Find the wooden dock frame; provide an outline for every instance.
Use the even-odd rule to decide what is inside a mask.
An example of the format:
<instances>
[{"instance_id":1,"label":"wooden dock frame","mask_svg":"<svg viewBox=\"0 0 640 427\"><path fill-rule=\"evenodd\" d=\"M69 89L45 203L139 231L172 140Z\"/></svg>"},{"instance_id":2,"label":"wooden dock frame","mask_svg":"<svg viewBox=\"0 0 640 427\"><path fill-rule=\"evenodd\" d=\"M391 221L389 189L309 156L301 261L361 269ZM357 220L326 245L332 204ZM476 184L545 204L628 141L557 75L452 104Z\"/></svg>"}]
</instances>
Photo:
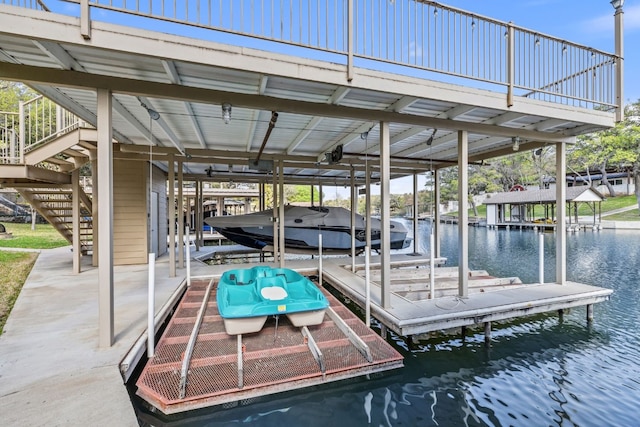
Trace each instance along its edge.
<instances>
[{"instance_id":1,"label":"wooden dock frame","mask_svg":"<svg viewBox=\"0 0 640 427\"><path fill-rule=\"evenodd\" d=\"M380 286L376 283L371 283L371 313L387 328L402 336L407 337L453 328L484 324L486 341L490 342L491 322L512 319L524 316L549 312L559 312L569 308L587 306L586 322L593 321L593 304L608 300L613 290L574 282L567 282L562 285L554 283L520 285L512 288L473 293L466 297L450 296L412 301L392 291L391 306L387 308L382 307L380 295ZM365 279L352 273L349 265L344 265L337 261L325 262L323 276L325 281L364 309L365 303ZM425 289L428 288L428 279L425 283ZM392 260L392 267L398 267Z\"/></svg>"}]
</instances>

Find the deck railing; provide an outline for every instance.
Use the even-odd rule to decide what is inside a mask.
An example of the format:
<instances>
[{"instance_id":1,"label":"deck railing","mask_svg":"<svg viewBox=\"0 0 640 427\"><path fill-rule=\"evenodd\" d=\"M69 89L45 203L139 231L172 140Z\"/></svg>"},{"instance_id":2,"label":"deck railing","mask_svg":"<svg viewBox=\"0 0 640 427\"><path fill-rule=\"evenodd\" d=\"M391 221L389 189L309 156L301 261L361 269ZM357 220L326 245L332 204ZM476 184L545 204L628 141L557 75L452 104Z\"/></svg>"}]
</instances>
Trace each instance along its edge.
<instances>
[{"instance_id":1,"label":"deck railing","mask_svg":"<svg viewBox=\"0 0 640 427\"><path fill-rule=\"evenodd\" d=\"M46 5L42 0L0 0L0 3L33 9L40 10L49 11L49 9Z\"/></svg>"},{"instance_id":2,"label":"deck railing","mask_svg":"<svg viewBox=\"0 0 640 427\"><path fill-rule=\"evenodd\" d=\"M39 146L77 128L80 123L78 117L41 95L28 101L19 103L19 112L0 112L0 164L23 164L25 154Z\"/></svg>"},{"instance_id":3,"label":"deck railing","mask_svg":"<svg viewBox=\"0 0 640 427\"><path fill-rule=\"evenodd\" d=\"M243 0L88 0L91 6L157 19L345 55L351 71L354 57L424 70L506 87L508 104L518 95L558 103L590 108L616 109L616 56L530 30L429 1L413 0ZM2 3L37 9L49 10L42 0L0 0ZM69 0L78 4L86 0Z\"/></svg>"},{"instance_id":4,"label":"deck railing","mask_svg":"<svg viewBox=\"0 0 640 427\"><path fill-rule=\"evenodd\" d=\"M511 105L514 96L524 96L551 102L589 108L616 109L616 56L510 24L425 0L123 0L67 0L85 5L80 10L89 10L89 6L255 38L343 55L348 66L348 78L352 77L354 60L374 60L377 68L386 69L383 64L411 67L435 73L427 76L434 79L444 75L481 82L480 87L502 87L507 94L507 103ZM88 11L83 19L88 23Z\"/></svg>"}]
</instances>

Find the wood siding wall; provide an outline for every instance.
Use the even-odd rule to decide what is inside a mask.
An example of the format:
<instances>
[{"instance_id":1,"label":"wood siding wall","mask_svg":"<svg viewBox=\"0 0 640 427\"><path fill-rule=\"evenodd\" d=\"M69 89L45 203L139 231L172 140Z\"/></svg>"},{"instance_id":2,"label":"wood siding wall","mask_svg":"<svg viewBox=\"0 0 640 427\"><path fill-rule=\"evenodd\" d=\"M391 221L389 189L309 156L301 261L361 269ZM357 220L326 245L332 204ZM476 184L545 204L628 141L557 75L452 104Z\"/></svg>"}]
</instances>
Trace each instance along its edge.
<instances>
[{"instance_id":1,"label":"wood siding wall","mask_svg":"<svg viewBox=\"0 0 640 427\"><path fill-rule=\"evenodd\" d=\"M114 240L114 265L143 264L148 263L147 204L148 194L146 186L148 179L148 164L137 161L113 160L113 190Z\"/></svg>"}]
</instances>

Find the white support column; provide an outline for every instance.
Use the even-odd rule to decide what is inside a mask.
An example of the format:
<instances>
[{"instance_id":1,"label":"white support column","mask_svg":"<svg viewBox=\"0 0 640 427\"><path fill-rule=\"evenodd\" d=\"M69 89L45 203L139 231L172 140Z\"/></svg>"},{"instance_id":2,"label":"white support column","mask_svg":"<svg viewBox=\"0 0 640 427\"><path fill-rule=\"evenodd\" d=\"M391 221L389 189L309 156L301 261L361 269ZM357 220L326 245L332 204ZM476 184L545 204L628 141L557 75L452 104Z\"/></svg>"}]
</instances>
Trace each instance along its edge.
<instances>
[{"instance_id":1,"label":"white support column","mask_svg":"<svg viewBox=\"0 0 640 427\"><path fill-rule=\"evenodd\" d=\"M92 160L91 158L92 180L92 252L92 267L98 267L99 243L98 227L99 225L99 212L98 208L99 190L98 168L97 151L95 151Z\"/></svg>"},{"instance_id":2,"label":"white support column","mask_svg":"<svg viewBox=\"0 0 640 427\"><path fill-rule=\"evenodd\" d=\"M567 243L566 230L566 156L565 145L562 143L556 143L556 203L557 207L556 236L556 282L562 284L566 284L566 241Z\"/></svg>"},{"instance_id":3,"label":"white support column","mask_svg":"<svg viewBox=\"0 0 640 427\"><path fill-rule=\"evenodd\" d=\"M79 274L81 271L81 255L80 207L80 169L74 169L72 172L72 229L73 269L74 274Z\"/></svg>"},{"instance_id":4,"label":"white support column","mask_svg":"<svg viewBox=\"0 0 640 427\"><path fill-rule=\"evenodd\" d=\"M622 7L619 7L615 12L614 16L615 22L615 39L616 67L615 71L616 75L615 83L616 97L616 121L620 121L624 120L624 19L624 15Z\"/></svg>"},{"instance_id":5,"label":"white support column","mask_svg":"<svg viewBox=\"0 0 640 427\"><path fill-rule=\"evenodd\" d=\"M383 308L391 308L391 284L390 261L390 159L390 147L389 122L380 122L380 171L381 175L380 180L381 212L381 228L380 233L381 245L380 249L381 263L381 301Z\"/></svg>"},{"instance_id":6,"label":"white support column","mask_svg":"<svg viewBox=\"0 0 640 427\"><path fill-rule=\"evenodd\" d=\"M435 245L435 257L441 257L441 250L440 245L441 241L440 230L441 225L440 220L440 213L439 209L440 205L440 179L439 170L433 170L433 189L434 193L433 197L434 203L434 214L432 226L434 227Z\"/></svg>"},{"instance_id":7,"label":"white support column","mask_svg":"<svg viewBox=\"0 0 640 427\"><path fill-rule=\"evenodd\" d=\"M469 237L468 226L468 136L467 131L458 131L458 203L459 207L458 211L459 249L459 261L458 272L459 276L458 291L460 297L464 298L468 298L468 275L469 271L468 260L468 241Z\"/></svg>"},{"instance_id":8,"label":"white support column","mask_svg":"<svg viewBox=\"0 0 640 427\"><path fill-rule=\"evenodd\" d=\"M418 224L418 208L419 210L418 201L418 173L414 171L413 180L413 231L414 253L419 253L420 246Z\"/></svg>"},{"instance_id":9,"label":"white support column","mask_svg":"<svg viewBox=\"0 0 640 427\"><path fill-rule=\"evenodd\" d=\"M184 254L184 233L185 229L184 218L184 211L183 188L184 183L183 180L183 165L182 161L178 161L178 204L177 208L178 212L178 243L179 247L178 254L178 262L179 268L184 268L184 263L185 259Z\"/></svg>"},{"instance_id":10,"label":"white support column","mask_svg":"<svg viewBox=\"0 0 640 427\"><path fill-rule=\"evenodd\" d=\"M175 202L175 166L173 153L168 155L168 178L169 190L168 199L169 207L168 205L169 225L169 277L176 277L176 226L175 219L176 215Z\"/></svg>"},{"instance_id":11,"label":"white support column","mask_svg":"<svg viewBox=\"0 0 640 427\"><path fill-rule=\"evenodd\" d=\"M355 185L355 170L352 166L350 173L350 201L351 215L350 219L351 241L351 259L352 263L351 267L351 271L355 272L356 243L356 216L357 204L356 200L357 196L357 189Z\"/></svg>"},{"instance_id":12,"label":"white support column","mask_svg":"<svg viewBox=\"0 0 640 427\"><path fill-rule=\"evenodd\" d=\"M198 201L199 213L197 222L198 226L197 231L198 229L199 243L200 243L199 247L204 247L204 232L203 228L204 222L203 223L204 213L204 209L203 182L198 180L199 192L199 199Z\"/></svg>"},{"instance_id":13,"label":"white support column","mask_svg":"<svg viewBox=\"0 0 640 427\"><path fill-rule=\"evenodd\" d=\"M280 267L283 268L285 267L285 224L284 222L285 218L284 207L285 203L284 196L284 168L283 161L281 160L277 163L279 164L278 171L279 203L279 243L280 241L279 250L279 255Z\"/></svg>"},{"instance_id":14,"label":"white support column","mask_svg":"<svg viewBox=\"0 0 640 427\"><path fill-rule=\"evenodd\" d=\"M273 252L274 262L278 261L279 251L279 229L278 225L280 220L278 216L278 181L277 177L278 171L278 162L274 162L274 169L272 187L273 201L272 199L273 223Z\"/></svg>"},{"instance_id":15,"label":"white support column","mask_svg":"<svg viewBox=\"0 0 640 427\"><path fill-rule=\"evenodd\" d=\"M365 229L366 237L366 247L368 251L371 251L371 220L370 222L371 214L371 197L370 193L371 187L371 177L370 175L371 171L370 166L368 162L366 162L365 167L366 174L365 181L365 186L366 190L365 197L365 213L366 225Z\"/></svg>"},{"instance_id":16,"label":"white support column","mask_svg":"<svg viewBox=\"0 0 640 427\"><path fill-rule=\"evenodd\" d=\"M113 162L112 129L112 95L110 91L105 89L97 89L97 129L98 197L97 201L99 216L98 230L99 240L98 272L99 292L99 347L111 347L114 342L114 286L113 263L113 174L112 170Z\"/></svg>"},{"instance_id":17,"label":"white support column","mask_svg":"<svg viewBox=\"0 0 640 427\"><path fill-rule=\"evenodd\" d=\"M224 214L224 210L225 206L224 205L225 201L224 197L221 196L216 198L216 214L219 216L223 216Z\"/></svg>"}]
</instances>

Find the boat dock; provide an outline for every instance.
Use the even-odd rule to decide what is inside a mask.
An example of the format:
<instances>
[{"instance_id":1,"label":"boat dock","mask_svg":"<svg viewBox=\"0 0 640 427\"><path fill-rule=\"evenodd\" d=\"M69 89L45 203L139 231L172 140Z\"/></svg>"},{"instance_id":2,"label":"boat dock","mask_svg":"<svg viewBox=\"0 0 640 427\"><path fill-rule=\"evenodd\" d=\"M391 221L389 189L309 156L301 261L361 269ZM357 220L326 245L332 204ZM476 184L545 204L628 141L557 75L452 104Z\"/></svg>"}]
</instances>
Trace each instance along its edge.
<instances>
[{"instance_id":1,"label":"boat dock","mask_svg":"<svg viewBox=\"0 0 640 427\"><path fill-rule=\"evenodd\" d=\"M271 317L260 332L243 335L228 335L217 307L214 286L207 286L210 281L198 280L191 283L157 346L155 355L147 364L137 382L138 394L155 407L168 414L232 402L402 367L403 357L327 291L322 289L330 304L321 325L298 328L293 326L285 316ZM198 335L188 370L182 368L188 341L195 328ZM200 324L198 313L201 306L207 307Z\"/></svg>"},{"instance_id":2,"label":"boat dock","mask_svg":"<svg viewBox=\"0 0 640 427\"><path fill-rule=\"evenodd\" d=\"M587 305L587 321L592 319L592 304L608 300L612 290L573 282L561 285L555 283L533 284L522 284L518 278L492 278L482 271L469 273L469 298L457 297L457 269L437 268L435 278L436 299L429 299L429 269L425 268L395 269L392 277L391 307L381 307L380 286L374 273L371 278L371 313L386 327L400 335L408 337L445 329L485 324L485 335L490 336L491 322L516 318L522 316L562 310ZM365 304L365 279L359 274L350 273L351 265L337 262L325 263L323 270L323 279L362 308Z\"/></svg>"}]
</instances>

